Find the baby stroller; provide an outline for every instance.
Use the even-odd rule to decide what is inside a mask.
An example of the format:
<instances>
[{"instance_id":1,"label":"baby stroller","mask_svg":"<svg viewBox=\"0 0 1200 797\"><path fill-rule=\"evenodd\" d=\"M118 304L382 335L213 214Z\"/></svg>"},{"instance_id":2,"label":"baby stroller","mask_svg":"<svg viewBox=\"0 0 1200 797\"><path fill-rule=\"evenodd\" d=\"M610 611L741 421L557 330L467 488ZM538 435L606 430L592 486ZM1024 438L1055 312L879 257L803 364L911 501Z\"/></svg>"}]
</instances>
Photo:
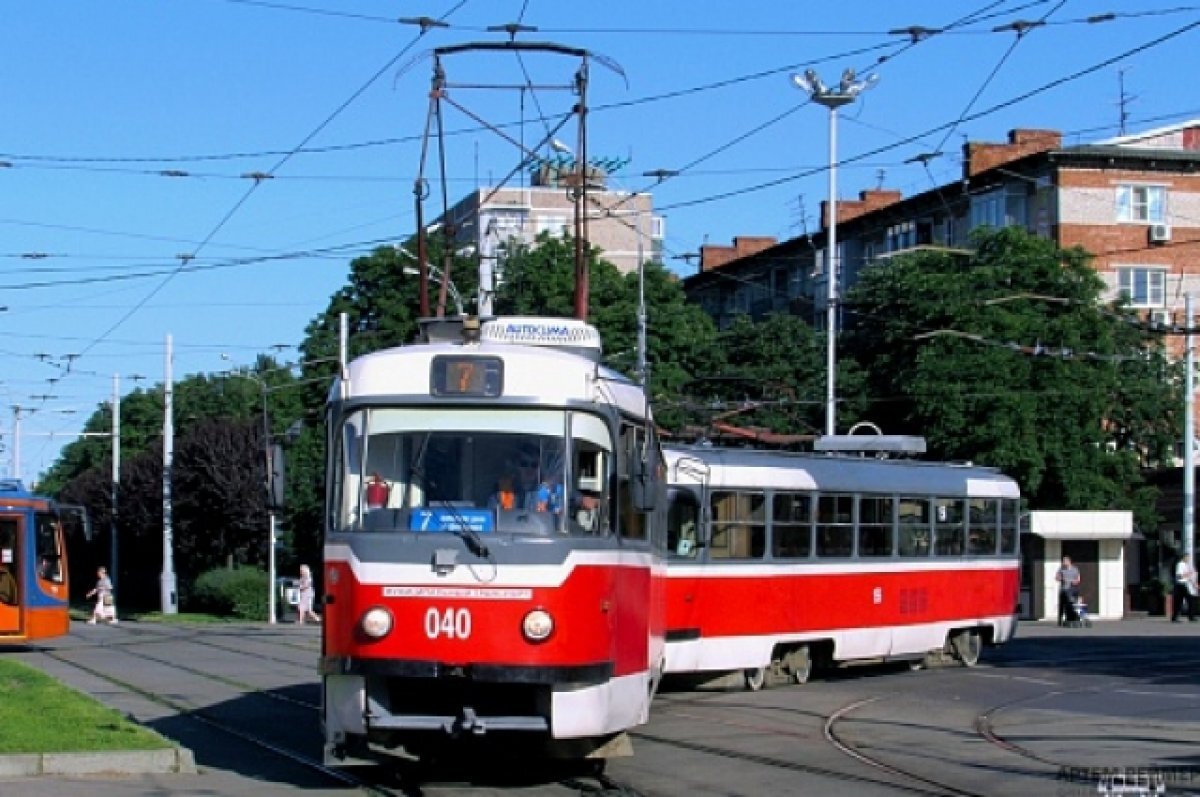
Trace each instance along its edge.
<instances>
[{"instance_id":1,"label":"baby stroller","mask_svg":"<svg viewBox=\"0 0 1200 797\"><path fill-rule=\"evenodd\" d=\"M1091 622L1089 618L1086 600L1077 591L1073 591L1071 597L1070 608L1074 615L1073 619L1068 617L1068 625L1072 627L1091 627Z\"/></svg>"}]
</instances>

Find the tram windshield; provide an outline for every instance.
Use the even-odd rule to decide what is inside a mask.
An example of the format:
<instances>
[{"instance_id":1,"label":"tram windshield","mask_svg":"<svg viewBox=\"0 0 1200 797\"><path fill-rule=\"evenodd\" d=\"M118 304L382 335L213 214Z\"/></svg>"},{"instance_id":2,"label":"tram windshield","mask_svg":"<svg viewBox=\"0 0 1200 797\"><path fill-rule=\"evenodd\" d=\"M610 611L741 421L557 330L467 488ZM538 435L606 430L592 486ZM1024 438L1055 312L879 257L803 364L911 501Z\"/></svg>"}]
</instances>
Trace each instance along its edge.
<instances>
[{"instance_id":1,"label":"tram windshield","mask_svg":"<svg viewBox=\"0 0 1200 797\"><path fill-rule=\"evenodd\" d=\"M366 408L347 415L340 426L340 443L334 453L335 492L330 521L335 529L377 532L477 532L606 534L610 520L607 473L614 446L609 428L601 418L586 413L560 410L480 410L435 408Z\"/></svg>"}]
</instances>

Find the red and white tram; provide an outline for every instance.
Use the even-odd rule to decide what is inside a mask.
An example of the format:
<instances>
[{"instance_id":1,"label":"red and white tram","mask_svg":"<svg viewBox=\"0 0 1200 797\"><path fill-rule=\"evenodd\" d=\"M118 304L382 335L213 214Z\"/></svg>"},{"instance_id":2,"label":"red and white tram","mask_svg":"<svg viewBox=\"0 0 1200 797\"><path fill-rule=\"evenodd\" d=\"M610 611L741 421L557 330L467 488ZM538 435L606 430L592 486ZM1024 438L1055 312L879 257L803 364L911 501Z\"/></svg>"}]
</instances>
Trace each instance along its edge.
<instances>
[{"instance_id":1,"label":"red and white tram","mask_svg":"<svg viewBox=\"0 0 1200 797\"><path fill-rule=\"evenodd\" d=\"M807 681L815 665L882 659L919 661L932 652L947 652L969 667L977 662L983 645L1004 643L1015 633L1019 587L1018 554L1019 491L1015 481L988 467L845 456L688 446L666 448L670 502L667 607L667 673L742 673L750 690L772 683Z\"/></svg>"},{"instance_id":2,"label":"red and white tram","mask_svg":"<svg viewBox=\"0 0 1200 797\"><path fill-rule=\"evenodd\" d=\"M600 757L626 751L625 730L645 722L664 660L665 470L642 387L598 364L600 344L596 329L572 319L497 318L478 325L465 320L460 333L354 359L333 388L327 413L329 462L324 574L323 721L328 762L357 764L384 750L422 757L467 739L500 745L515 741L552 755Z\"/></svg>"}]
</instances>

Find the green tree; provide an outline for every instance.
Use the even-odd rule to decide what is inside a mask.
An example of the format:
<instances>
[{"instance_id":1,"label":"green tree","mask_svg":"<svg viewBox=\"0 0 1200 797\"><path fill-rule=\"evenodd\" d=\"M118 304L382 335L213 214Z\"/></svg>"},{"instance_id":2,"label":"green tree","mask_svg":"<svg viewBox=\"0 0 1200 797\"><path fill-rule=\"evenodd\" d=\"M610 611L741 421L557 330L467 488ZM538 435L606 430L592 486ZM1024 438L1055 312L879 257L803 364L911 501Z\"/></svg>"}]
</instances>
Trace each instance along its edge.
<instances>
[{"instance_id":1,"label":"green tree","mask_svg":"<svg viewBox=\"0 0 1200 797\"><path fill-rule=\"evenodd\" d=\"M741 315L717 336L717 348L723 363L706 387L709 396L720 399L721 412L734 425L761 427L777 433L796 434L820 434L824 427L827 366L825 339L800 317L786 314L773 314L758 322ZM862 419L864 376L854 361L842 358L838 361L837 386L839 429Z\"/></svg>"},{"instance_id":2,"label":"green tree","mask_svg":"<svg viewBox=\"0 0 1200 797\"><path fill-rule=\"evenodd\" d=\"M675 429L690 419L686 392L697 377L711 372L718 361L714 349L716 335L712 320L698 307L688 303L679 281L660 263L648 261L644 266L641 280L646 309L646 353L649 384L657 423ZM542 234L533 246L517 245L509 251L496 301L497 313L517 315L574 316L574 239ZM637 373L639 277L636 271L623 275L594 248L588 255L589 280L588 321L597 327L604 344L603 363L636 379Z\"/></svg>"},{"instance_id":3,"label":"green tree","mask_svg":"<svg viewBox=\"0 0 1200 797\"><path fill-rule=\"evenodd\" d=\"M211 567L234 564L262 566L267 554L266 467L263 401L265 395L271 438L276 439L303 411L303 398L289 370L262 356L252 372L189 376L174 385L173 534L180 591L186 590L191 577ZM163 489L162 442L163 412L162 387L147 391L137 390L122 398L118 577L124 605L155 605L159 597L158 576L162 569ZM87 506L95 534L92 544L72 550L72 566L75 573L88 573L97 564L108 564L112 526L111 437L85 437L69 445L45 479L47 485L59 484L54 491L62 500ZM85 422L85 430L106 433L111 429L111 406L104 404Z\"/></svg>"},{"instance_id":4,"label":"green tree","mask_svg":"<svg viewBox=\"0 0 1200 797\"><path fill-rule=\"evenodd\" d=\"M872 415L888 432L923 434L936 458L973 460L998 467L1016 478L1035 507L1070 509L1134 509L1141 523L1153 523L1152 492L1144 487L1139 468L1165 456L1177 434L1180 397L1161 342L1131 323L1128 312L1100 303L1105 287L1081 249L1059 250L1054 244L1013 228L979 234L970 254L926 252L898 258L868 270L847 297L856 321L845 349L859 361L868 376Z\"/></svg>"}]
</instances>

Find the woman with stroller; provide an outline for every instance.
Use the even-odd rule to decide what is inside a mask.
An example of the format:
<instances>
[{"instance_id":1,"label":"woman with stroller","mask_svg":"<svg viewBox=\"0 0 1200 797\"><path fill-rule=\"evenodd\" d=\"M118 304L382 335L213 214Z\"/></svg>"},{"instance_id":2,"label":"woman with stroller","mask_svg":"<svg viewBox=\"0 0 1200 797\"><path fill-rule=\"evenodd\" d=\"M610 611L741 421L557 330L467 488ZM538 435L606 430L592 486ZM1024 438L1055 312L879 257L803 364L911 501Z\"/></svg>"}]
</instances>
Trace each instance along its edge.
<instances>
[{"instance_id":1,"label":"woman with stroller","mask_svg":"<svg viewBox=\"0 0 1200 797\"><path fill-rule=\"evenodd\" d=\"M1078 596L1080 580L1079 570L1073 565L1070 556L1063 556L1061 565L1056 574L1055 578L1059 585L1058 602L1058 625L1063 626L1079 622L1079 618L1075 605Z\"/></svg>"}]
</instances>

